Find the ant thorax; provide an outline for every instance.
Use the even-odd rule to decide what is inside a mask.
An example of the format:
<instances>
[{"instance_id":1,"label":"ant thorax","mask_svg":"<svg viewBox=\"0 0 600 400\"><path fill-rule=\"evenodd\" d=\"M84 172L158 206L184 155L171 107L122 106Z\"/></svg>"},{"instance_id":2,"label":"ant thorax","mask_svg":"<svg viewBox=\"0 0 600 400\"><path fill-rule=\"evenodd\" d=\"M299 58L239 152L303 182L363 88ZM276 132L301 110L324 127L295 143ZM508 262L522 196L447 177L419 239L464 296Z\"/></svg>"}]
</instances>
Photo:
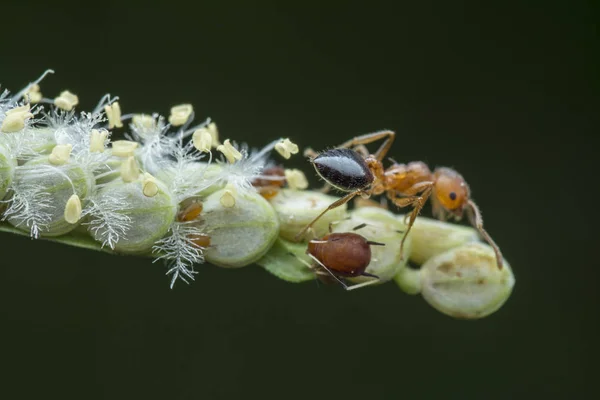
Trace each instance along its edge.
<instances>
[{"instance_id":1,"label":"ant thorax","mask_svg":"<svg viewBox=\"0 0 600 400\"><path fill-rule=\"evenodd\" d=\"M387 191L396 191L400 193L403 193L416 184L421 182L432 181L433 177L429 168L424 162L417 161L404 164L395 163L386 170L384 180Z\"/></svg>"}]
</instances>

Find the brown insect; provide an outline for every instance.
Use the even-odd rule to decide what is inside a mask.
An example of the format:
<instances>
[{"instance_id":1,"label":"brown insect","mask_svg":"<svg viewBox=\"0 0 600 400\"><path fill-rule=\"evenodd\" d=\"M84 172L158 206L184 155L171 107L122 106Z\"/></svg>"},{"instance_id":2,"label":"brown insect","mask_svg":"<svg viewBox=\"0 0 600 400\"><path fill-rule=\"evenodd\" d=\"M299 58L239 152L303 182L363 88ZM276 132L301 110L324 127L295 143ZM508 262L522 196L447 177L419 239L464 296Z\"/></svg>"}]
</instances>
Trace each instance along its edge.
<instances>
[{"instance_id":1,"label":"brown insect","mask_svg":"<svg viewBox=\"0 0 600 400\"><path fill-rule=\"evenodd\" d=\"M389 200L399 208L413 206L413 211L407 216L408 226L401 241L400 254L402 258L405 240L419 213L428 199L432 196L432 207L434 216L442 221L451 216L459 222L466 211L471 223L495 251L498 268L502 269L503 259L499 248L483 227L483 219L477 206L470 197L470 190L464 178L455 170L444 167L437 168L432 172L426 164L420 161L401 164L396 162L386 170L381 162L388 152L395 138L395 132L386 130L356 137L333 149L317 154L311 151L307 153L312 156L310 160L320 177L324 179L328 185L348 194L333 203L297 234L295 239L300 240L312 225L327 212L346 203L359 194L362 198L369 198L373 195L385 194ZM369 153L365 145L381 139L385 140L374 155Z\"/></svg>"},{"instance_id":2,"label":"brown insect","mask_svg":"<svg viewBox=\"0 0 600 400\"><path fill-rule=\"evenodd\" d=\"M369 285L373 284L378 282L379 278L375 275L365 272L371 261L371 245L379 245L383 246L385 244L370 241L355 232L332 233L330 224L330 233L319 239L315 239L308 242L307 255L313 259L316 264L317 276L325 274L330 276L347 290L352 290ZM363 276L374 278L374 279L361 283L350 285L344 282L344 278L356 277ZM363 224L356 227L352 230L357 230L365 226ZM312 265L307 265L311 268L316 268Z\"/></svg>"},{"instance_id":3,"label":"brown insect","mask_svg":"<svg viewBox=\"0 0 600 400\"><path fill-rule=\"evenodd\" d=\"M203 205L201 201L197 200L193 200L182 210L178 213L177 218L178 221L184 223L190 223L199 220L201 214L203 210ZM204 234L196 234L188 237L188 239L197 246L204 248L210 247L211 243L211 236Z\"/></svg>"},{"instance_id":4,"label":"brown insect","mask_svg":"<svg viewBox=\"0 0 600 400\"><path fill-rule=\"evenodd\" d=\"M252 184L265 199L269 200L276 196L284 185L285 183L285 172L283 167L279 166L271 166L273 167L266 168L262 171L261 175L253 180Z\"/></svg>"}]
</instances>

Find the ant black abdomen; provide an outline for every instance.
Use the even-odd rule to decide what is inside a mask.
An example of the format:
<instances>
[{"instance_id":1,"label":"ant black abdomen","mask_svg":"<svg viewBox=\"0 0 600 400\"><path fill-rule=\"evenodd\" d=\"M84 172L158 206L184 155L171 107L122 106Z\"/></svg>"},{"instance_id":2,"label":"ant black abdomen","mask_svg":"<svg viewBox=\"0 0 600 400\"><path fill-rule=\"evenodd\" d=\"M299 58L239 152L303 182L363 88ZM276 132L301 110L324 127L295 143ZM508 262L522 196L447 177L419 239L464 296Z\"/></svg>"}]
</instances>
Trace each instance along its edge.
<instances>
[{"instance_id":1,"label":"ant black abdomen","mask_svg":"<svg viewBox=\"0 0 600 400\"><path fill-rule=\"evenodd\" d=\"M363 158L356 152L350 149L332 149L324 152L315 157L312 162L318 174L332 186L344 192L349 192L368 188L373 183L374 177L371 171Z\"/></svg>"}]
</instances>

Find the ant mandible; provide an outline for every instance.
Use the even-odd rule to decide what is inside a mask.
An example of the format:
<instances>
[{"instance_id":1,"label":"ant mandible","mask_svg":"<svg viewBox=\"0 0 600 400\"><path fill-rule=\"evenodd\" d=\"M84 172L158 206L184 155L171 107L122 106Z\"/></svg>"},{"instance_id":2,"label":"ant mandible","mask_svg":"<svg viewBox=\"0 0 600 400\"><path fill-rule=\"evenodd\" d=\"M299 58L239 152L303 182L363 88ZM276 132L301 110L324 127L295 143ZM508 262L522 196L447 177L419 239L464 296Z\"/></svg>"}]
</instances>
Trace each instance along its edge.
<instances>
[{"instance_id":1,"label":"ant mandible","mask_svg":"<svg viewBox=\"0 0 600 400\"><path fill-rule=\"evenodd\" d=\"M306 254L314 260L317 265L326 272L317 270L317 274L327 275L328 274L339 283L347 290L352 290L379 282L379 277L365 271L371 261L372 255L370 245L384 246L385 244L367 240L366 238L359 234L351 232L332 233L332 225L330 222L329 227L329 233L320 239L314 239L308 242ZM366 276L374 279L353 285L349 285L344 282L344 278L358 277L359 276ZM355 231L365 226L364 223L352 229ZM315 267L307 263L307 266L312 269Z\"/></svg>"},{"instance_id":2,"label":"ant mandible","mask_svg":"<svg viewBox=\"0 0 600 400\"><path fill-rule=\"evenodd\" d=\"M386 130L358 136L333 149L317 154L309 150L310 160L319 176L329 185L348 194L334 202L296 235L296 240L300 240L312 225L327 212L346 203L358 195L366 199L374 195L386 194L387 198L399 208L412 206L413 210L409 216L408 226L401 241L400 254L402 260L405 240L419 213L432 194L432 210L435 217L444 221L449 215L459 222L466 211L470 221L494 250L496 257L498 268L502 269L503 259L499 248L483 227L483 220L478 207L470 197L470 189L463 177L455 170L444 167L436 168L433 173L425 163L419 161L402 164L396 162L386 170L381 162L389 150L395 138L395 132ZM383 139L385 140L374 155L369 153L365 145Z\"/></svg>"}]
</instances>

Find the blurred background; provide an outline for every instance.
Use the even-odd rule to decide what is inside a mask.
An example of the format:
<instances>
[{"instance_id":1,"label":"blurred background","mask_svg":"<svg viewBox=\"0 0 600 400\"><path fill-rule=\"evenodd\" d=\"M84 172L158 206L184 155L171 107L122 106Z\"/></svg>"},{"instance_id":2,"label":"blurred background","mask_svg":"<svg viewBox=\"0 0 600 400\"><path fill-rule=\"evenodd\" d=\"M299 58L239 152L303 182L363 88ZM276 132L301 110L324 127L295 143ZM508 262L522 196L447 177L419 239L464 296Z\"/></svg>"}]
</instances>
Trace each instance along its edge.
<instances>
[{"instance_id":1,"label":"blurred background","mask_svg":"<svg viewBox=\"0 0 600 400\"><path fill-rule=\"evenodd\" d=\"M204 264L194 283L170 290L164 268L145 259L113 256L0 233L1 399L39 398L116 399L125 398L198 399L261 398L523 398L527 397L573 398L592 393L598 334L597 255L590 252L597 245L592 168L596 156L598 99L597 26L590 5L547 1L538 6L450 2L396 2L391 8L372 2L224 2L59 1L1 3L0 83L15 92L51 67L57 72L42 82L42 93L52 98L65 88L79 95L82 109L91 109L105 92L120 96L123 112L168 112L171 105L192 102L198 118L212 117L223 135L259 147L280 136L317 149L333 146L353 136L381 129L394 129L398 135L390 155L398 161L422 160L433 166L453 166L467 179L490 232L513 267L517 282L512 296L499 312L479 321L456 321L437 312L420 297L404 295L394 283L349 293L336 286L285 283L254 266L232 271ZM303 169L316 185L316 176L301 156L290 164Z\"/></svg>"}]
</instances>

